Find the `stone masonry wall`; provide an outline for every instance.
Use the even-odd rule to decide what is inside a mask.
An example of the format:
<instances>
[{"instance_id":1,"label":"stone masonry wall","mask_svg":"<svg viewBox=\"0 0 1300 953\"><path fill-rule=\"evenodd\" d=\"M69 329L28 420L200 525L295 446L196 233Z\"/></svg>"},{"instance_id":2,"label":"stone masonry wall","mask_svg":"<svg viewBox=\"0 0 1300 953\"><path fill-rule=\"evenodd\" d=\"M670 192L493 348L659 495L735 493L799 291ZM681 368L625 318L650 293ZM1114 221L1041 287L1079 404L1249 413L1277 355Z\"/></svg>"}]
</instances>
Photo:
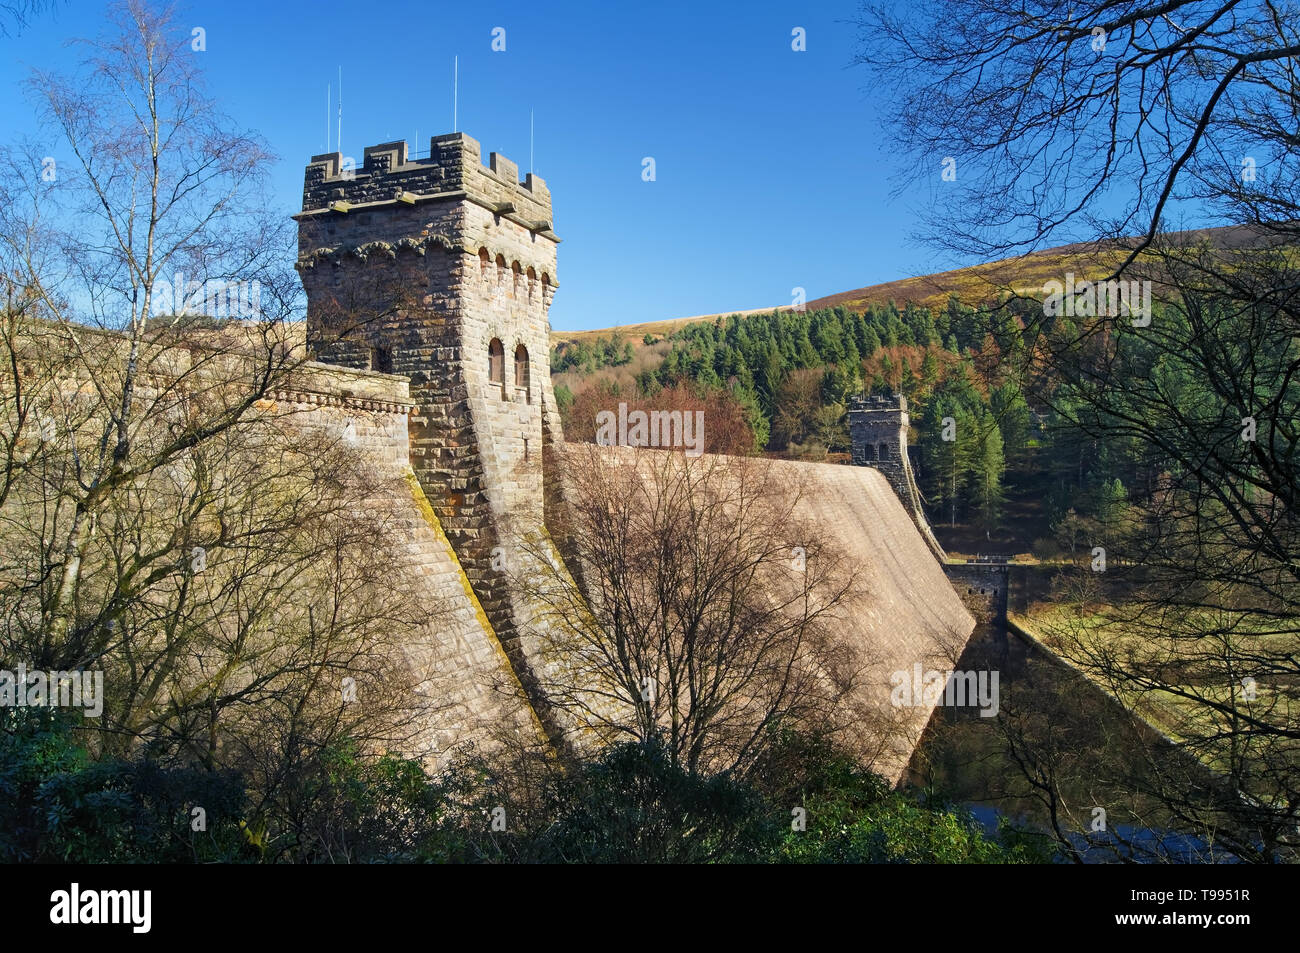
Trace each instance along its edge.
<instances>
[{"instance_id":1,"label":"stone masonry wall","mask_svg":"<svg viewBox=\"0 0 1300 953\"><path fill-rule=\"evenodd\" d=\"M408 589L419 604L435 608L435 620L405 646L406 660L418 676L421 694L433 703L433 712L420 737L420 750L405 753L422 755L433 767L441 767L459 746L470 744L490 751L507 738L514 744L545 744L545 735L447 537L443 532L410 466L408 416L412 408L408 382L399 376L358 372L322 365L308 365L296 371L290 383L271 393L263 405L292 433L326 433L357 448L374 475L375 494L369 504L387 518L375 521L393 535L381 543L390 556L394 581Z\"/></svg>"},{"instance_id":2,"label":"stone masonry wall","mask_svg":"<svg viewBox=\"0 0 1300 953\"><path fill-rule=\"evenodd\" d=\"M894 707L891 696L891 679L896 672L910 672L917 663L927 668L943 668L964 651L975 623L884 475L869 468L777 460L762 460L776 486L787 487L798 502L792 515L853 572L853 583L830 626L852 660L857 682L841 740L890 782L898 784L935 710L935 703ZM602 461L612 475L631 466L650 477L672 451L625 447L600 447L576 443L557 448L562 477L566 462L574 468L590 466L592 460ZM608 686L592 686L604 690L600 696L583 699L586 710L596 710L619 691Z\"/></svg>"},{"instance_id":3,"label":"stone masonry wall","mask_svg":"<svg viewBox=\"0 0 1300 953\"><path fill-rule=\"evenodd\" d=\"M982 623L1005 622L1009 589L1008 568L1005 564L951 563L944 567L946 574L966 608Z\"/></svg>"}]
</instances>

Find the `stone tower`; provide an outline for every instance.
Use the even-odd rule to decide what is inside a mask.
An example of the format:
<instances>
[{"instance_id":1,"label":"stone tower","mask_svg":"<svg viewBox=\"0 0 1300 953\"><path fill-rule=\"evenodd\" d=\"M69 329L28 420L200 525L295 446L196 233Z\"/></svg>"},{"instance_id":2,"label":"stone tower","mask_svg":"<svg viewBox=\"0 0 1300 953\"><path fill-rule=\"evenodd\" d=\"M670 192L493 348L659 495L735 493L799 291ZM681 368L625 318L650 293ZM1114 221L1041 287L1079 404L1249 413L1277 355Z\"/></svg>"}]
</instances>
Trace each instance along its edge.
<instances>
[{"instance_id":1,"label":"stone tower","mask_svg":"<svg viewBox=\"0 0 1300 953\"><path fill-rule=\"evenodd\" d=\"M906 451L909 422L906 398L901 395L890 397L873 395L854 398L849 407L849 420L853 463L857 465L869 465L881 470L896 488L905 480L904 470L911 467Z\"/></svg>"},{"instance_id":2,"label":"stone tower","mask_svg":"<svg viewBox=\"0 0 1300 953\"><path fill-rule=\"evenodd\" d=\"M910 463L908 448L909 417L906 398L901 395L890 397L873 395L854 398L850 405L848 414L853 464L868 466L880 470L898 495L931 549L942 562L947 556L934 536L928 521Z\"/></svg>"},{"instance_id":3,"label":"stone tower","mask_svg":"<svg viewBox=\"0 0 1300 953\"><path fill-rule=\"evenodd\" d=\"M556 287L556 251L559 239L552 230L551 196L543 180L531 173L521 182L516 164L494 152L484 167L478 142L462 132L432 137L428 158L410 158L404 141L366 147L360 169L338 153L316 156L307 164L299 229L299 270L307 296L307 342L317 360L407 376L414 408L409 417L410 462L499 638L511 653L521 679L528 681L527 663L518 656L515 634L524 614L507 570L519 567L522 535L541 528L543 517L542 445L562 438L549 373L549 309Z\"/></svg>"}]
</instances>

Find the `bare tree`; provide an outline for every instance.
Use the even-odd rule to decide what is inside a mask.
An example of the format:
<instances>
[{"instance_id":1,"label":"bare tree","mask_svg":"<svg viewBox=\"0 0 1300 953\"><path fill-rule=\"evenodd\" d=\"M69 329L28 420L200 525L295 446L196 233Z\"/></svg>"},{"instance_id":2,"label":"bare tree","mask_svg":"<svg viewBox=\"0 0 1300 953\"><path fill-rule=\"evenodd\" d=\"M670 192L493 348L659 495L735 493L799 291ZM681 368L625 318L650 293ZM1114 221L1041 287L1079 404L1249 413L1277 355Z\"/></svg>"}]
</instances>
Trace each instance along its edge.
<instances>
[{"instance_id":1,"label":"bare tree","mask_svg":"<svg viewBox=\"0 0 1300 953\"><path fill-rule=\"evenodd\" d=\"M1029 400L1052 409L1065 426L1130 461L1133 496L1122 543L1127 567L1051 627L1055 648L1160 730L1140 737L1136 750L1151 769L1124 781L1159 804L1166 819L1220 850L1254 861L1293 857L1300 810L1300 759L1294 722L1300 643L1300 525L1297 521L1300 449L1300 302L1293 250L1297 218L1295 117L1300 111L1294 72L1300 46L1295 7L1287 3L1036 3L1014 7L973 0L870 13L869 58L905 88L894 128L934 174L934 241L985 257L1038 247L1064 236L1114 240L1092 246L1097 274L1151 282L1162 305L1148 323L1094 309L1050 316L1035 302L1016 302L1027 346L1017 350L1017 372ZM1238 226L1212 234L1167 232L1168 218L1185 213ZM956 180L940 180L940 156L956 159ZM1003 268L1003 291L1014 291L1016 266ZM1165 753L1171 745L1188 763L1174 771Z\"/></svg>"},{"instance_id":2,"label":"bare tree","mask_svg":"<svg viewBox=\"0 0 1300 953\"><path fill-rule=\"evenodd\" d=\"M561 565L533 588L544 607L534 634L547 661L540 676L545 697L576 726L575 744L643 740L661 735L674 761L689 770L744 770L763 749L775 727L813 723L830 732L842 726L861 663L847 645L834 637L835 620L847 607L853 578L815 534L796 517L799 488L779 484L764 460L576 446L564 450L567 505L551 523L572 575Z\"/></svg>"},{"instance_id":3,"label":"bare tree","mask_svg":"<svg viewBox=\"0 0 1300 953\"><path fill-rule=\"evenodd\" d=\"M895 6L869 5L863 15L861 63L894 92L891 146L901 146L918 160L901 188L926 187L927 241L986 259L1066 241L1138 235L1133 251L1149 246L1166 216L1198 200L1233 221L1264 221L1294 237L1297 217L1294 60L1300 53L1300 21L1293 3L1190 0L1002 3L995 0L960 0Z\"/></svg>"},{"instance_id":4,"label":"bare tree","mask_svg":"<svg viewBox=\"0 0 1300 953\"><path fill-rule=\"evenodd\" d=\"M105 710L87 741L92 750L242 770L257 796L257 814L291 827L307 777L333 745L424 754L440 691L405 655L413 637L428 638L442 607L421 604L390 557L403 528L382 501L411 498L401 475L376 469L363 451L340 437L342 421L291 395L330 391L329 371L309 366L293 318L300 301L291 228L262 189L270 156L257 138L236 128L204 97L188 33L142 2L116 7L109 34L90 43L82 73L68 78L37 73L31 84L71 160L43 165L30 147L8 151L0 228L0 657L47 670L100 669L105 677Z\"/></svg>"},{"instance_id":5,"label":"bare tree","mask_svg":"<svg viewBox=\"0 0 1300 953\"><path fill-rule=\"evenodd\" d=\"M74 501L43 623L54 641L66 638L72 621L74 591L97 512L117 490L236 424L295 360L283 323L293 301L292 272L283 266L289 231L272 217L261 186L270 156L256 138L234 128L202 94L193 53L165 15L135 1L114 9L112 33L88 43L82 72L72 78L37 72L30 83L50 128L62 136L70 160L35 163L32 151L11 151L6 158L15 183L4 226L6 284L24 302L22 310L57 326L66 373L91 383L102 415L98 444L72 456ZM237 392L214 390L205 414L173 429L171 439L146 443L138 439L142 422L167 415L177 392L173 386L142 394L142 384L175 345L173 330L190 309L249 319L248 333L214 347L217 356L237 348L250 355L248 386ZM105 368L106 351L117 347L88 339L86 325L117 331L125 341L112 366Z\"/></svg>"},{"instance_id":6,"label":"bare tree","mask_svg":"<svg viewBox=\"0 0 1300 953\"><path fill-rule=\"evenodd\" d=\"M58 5L52 0L12 0L0 4L0 37L17 37L38 16L48 9L53 9Z\"/></svg>"}]
</instances>

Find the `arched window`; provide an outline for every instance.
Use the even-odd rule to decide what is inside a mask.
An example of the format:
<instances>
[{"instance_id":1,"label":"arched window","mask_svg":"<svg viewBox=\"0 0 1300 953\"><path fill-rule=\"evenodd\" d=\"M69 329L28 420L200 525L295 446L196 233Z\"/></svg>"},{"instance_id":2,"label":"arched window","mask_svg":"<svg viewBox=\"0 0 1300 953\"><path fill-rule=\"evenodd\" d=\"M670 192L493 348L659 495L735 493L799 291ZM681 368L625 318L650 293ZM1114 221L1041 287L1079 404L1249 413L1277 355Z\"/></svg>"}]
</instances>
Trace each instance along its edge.
<instances>
[{"instance_id":1,"label":"arched window","mask_svg":"<svg viewBox=\"0 0 1300 953\"><path fill-rule=\"evenodd\" d=\"M875 445L867 443L864 448L864 459L870 461L875 461L877 458Z\"/></svg>"},{"instance_id":2,"label":"arched window","mask_svg":"<svg viewBox=\"0 0 1300 953\"><path fill-rule=\"evenodd\" d=\"M491 261L490 253L485 247L481 247L478 252L480 267L480 276L484 281L488 278Z\"/></svg>"},{"instance_id":3,"label":"arched window","mask_svg":"<svg viewBox=\"0 0 1300 953\"><path fill-rule=\"evenodd\" d=\"M526 348L522 343L517 346L515 353L515 387L524 389L525 402L531 403L531 397L529 373L528 353Z\"/></svg>"},{"instance_id":4,"label":"arched window","mask_svg":"<svg viewBox=\"0 0 1300 953\"><path fill-rule=\"evenodd\" d=\"M536 279L536 272L531 265L526 272L528 287L528 300L531 305L535 291Z\"/></svg>"},{"instance_id":5,"label":"arched window","mask_svg":"<svg viewBox=\"0 0 1300 953\"><path fill-rule=\"evenodd\" d=\"M511 296L519 298L521 288L522 272L520 264L516 259L511 265L512 279Z\"/></svg>"},{"instance_id":6,"label":"arched window","mask_svg":"<svg viewBox=\"0 0 1300 953\"><path fill-rule=\"evenodd\" d=\"M879 459L882 461L886 461L890 459L889 450L889 445L883 442L879 444Z\"/></svg>"},{"instance_id":7,"label":"arched window","mask_svg":"<svg viewBox=\"0 0 1300 953\"><path fill-rule=\"evenodd\" d=\"M502 342L497 338L492 338L489 347L489 381L494 384L504 386L505 381L504 360L504 350Z\"/></svg>"},{"instance_id":8,"label":"arched window","mask_svg":"<svg viewBox=\"0 0 1300 953\"><path fill-rule=\"evenodd\" d=\"M504 282L507 265L504 257L501 253L496 256L497 276L496 274L498 286Z\"/></svg>"}]
</instances>

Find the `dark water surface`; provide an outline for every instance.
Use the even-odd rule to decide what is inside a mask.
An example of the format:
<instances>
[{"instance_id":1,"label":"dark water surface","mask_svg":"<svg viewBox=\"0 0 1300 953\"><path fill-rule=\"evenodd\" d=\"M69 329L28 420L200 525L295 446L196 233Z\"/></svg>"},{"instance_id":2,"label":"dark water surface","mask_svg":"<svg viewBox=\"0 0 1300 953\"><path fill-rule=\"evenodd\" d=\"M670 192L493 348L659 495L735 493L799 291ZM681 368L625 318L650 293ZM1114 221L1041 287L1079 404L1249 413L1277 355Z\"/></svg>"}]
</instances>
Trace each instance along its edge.
<instances>
[{"instance_id":1,"label":"dark water surface","mask_svg":"<svg viewBox=\"0 0 1300 953\"><path fill-rule=\"evenodd\" d=\"M1203 842L1174 830L1166 810L1137 794L1152 771L1165 770L1173 758L1182 771L1203 771L1165 743L1149 727L1130 717L1120 705L1081 675L996 622L978 624L956 669L999 672L999 715L982 718L976 708L938 707L910 765L910 783L966 807L992 832L1003 819L1018 827L1067 837L1088 863L1132 859L1196 860L1205 850ZM1049 796L1047 788L1056 788L1058 797Z\"/></svg>"}]
</instances>

